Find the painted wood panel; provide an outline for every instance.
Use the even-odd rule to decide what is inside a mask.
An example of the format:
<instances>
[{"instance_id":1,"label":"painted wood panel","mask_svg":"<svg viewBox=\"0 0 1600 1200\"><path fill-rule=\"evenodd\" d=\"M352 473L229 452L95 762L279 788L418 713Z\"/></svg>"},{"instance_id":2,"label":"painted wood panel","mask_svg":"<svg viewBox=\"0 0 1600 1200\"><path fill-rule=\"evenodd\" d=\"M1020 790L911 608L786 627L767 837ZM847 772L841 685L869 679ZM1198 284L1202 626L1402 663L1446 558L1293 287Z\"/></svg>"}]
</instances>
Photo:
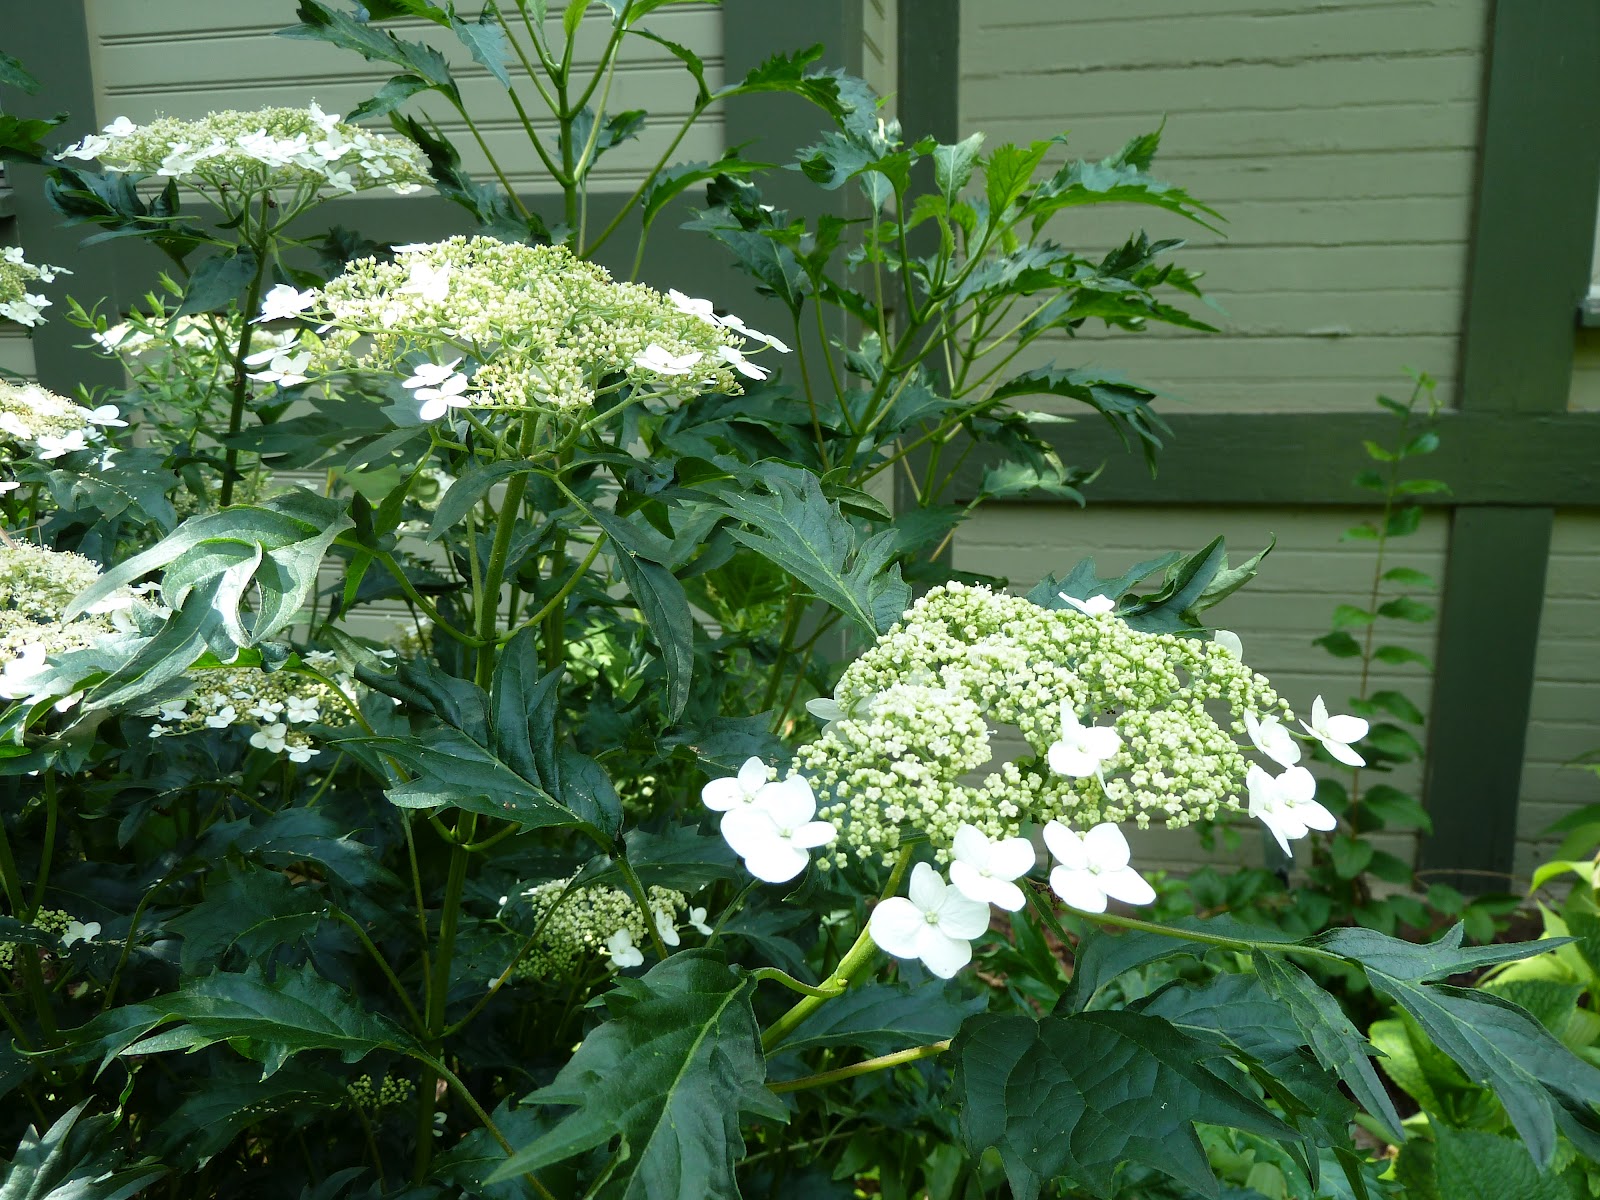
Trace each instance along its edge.
<instances>
[{"instance_id":1,"label":"painted wood panel","mask_svg":"<svg viewBox=\"0 0 1600 1200\"><path fill-rule=\"evenodd\" d=\"M1600 514L1567 512L1556 514L1542 615L1519 812L1516 872L1525 878L1556 843L1542 832L1562 815L1586 804L1600 803L1600 778L1567 765L1575 758L1600 747L1600 627L1595 618L1600 609Z\"/></svg>"},{"instance_id":2,"label":"painted wood panel","mask_svg":"<svg viewBox=\"0 0 1600 1200\"><path fill-rule=\"evenodd\" d=\"M314 99L330 110L347 111L373 94L393 72L390 67L320 43L277 37L275 31L297 23L295 0L258 0L250 4L218 4L194 0L88 0L98 119L103 123L120 114L141 121L160 114L195 118L215 109L304 104ZM693 104L696 86L676 58L658 43L642 38L629 38L611 87L607 110L643 109L652 114L639 137L608 152L590 177L598 190L631 188L668 148ZM555 191L537 160L505 89L447 31L420 20L384 23L404 38L426 42L446 54L484 141L518 191ZM705 60L709 85L719 87L722 75L722 13L714 3L673 4L648 17L642 27L695 50ZM460 117L437 96L418 98L407 109L432 117L459 148L466 168L482 179L489 175L487 158ZM672 154L676 160L715 159L725 149L721 115L713 111L700 118ZM574 57L580 82L585 85L601 52L607 30L605 6L596 4L579 34ZM513 69L513 87L550 145L553 125L527 77ZM472 18L480 5L462 5L463 15Z\"/></svg>"},{"instance_id":3,"label":"painted wood panel","mask_svg":"<svg viewBox=\"0 0 1600 1200\"><path fill-rule=\"evenodd\" d=\"M1411 367L1434 373L1448 403L1454 384L1488 25L1488 0L1326 0L1312 5L1269 0L1133 0L1113 6L1069 6L1045 0L969 1L962 6L961 125L999 140L1040 138L1070 129L1070 153L1094 159L1166 121L1156 172L1220 209L1227 221L1217 234L1160 211L1122 207L1073 211L1051 227L1057 240L1091 254L1138 230L1189 241L1176 260L1201 270L1222 311L1201 313L1223 332L1208 337L1162 330L1138 343L1119 333L1093 329L1040 351L1066 364L1108 364L1209 411L1357 410Z\"/></svg>"}]
</instances>

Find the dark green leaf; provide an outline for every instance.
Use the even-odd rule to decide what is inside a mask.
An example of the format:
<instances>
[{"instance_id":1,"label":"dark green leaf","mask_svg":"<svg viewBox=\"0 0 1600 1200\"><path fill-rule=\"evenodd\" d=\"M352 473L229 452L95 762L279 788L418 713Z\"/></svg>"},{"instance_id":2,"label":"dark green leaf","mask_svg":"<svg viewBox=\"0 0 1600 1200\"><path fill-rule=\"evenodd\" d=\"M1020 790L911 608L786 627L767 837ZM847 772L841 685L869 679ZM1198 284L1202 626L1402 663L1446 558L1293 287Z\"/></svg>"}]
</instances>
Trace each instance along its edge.
<instances>
[{"instance_id":1,"label":"dark green leaf","mask_svg":"<svg viewBox=\"0 0 1600 1200\"><path fill-rule=\"evenodd\" d=\"M1218 537L1171 568L1162 588L1154 595L1130 607L1121 615L1131 628L1150 633L1170 632L1197 625L1192 612L1193 606L1213 583L1226 562L1226 546L1223 538Z\"/></svg>"},{"instance_id":2,"label":"dark green leaf","mask_svg":"<svg viewBox=\"0 0 1600 1200\"><path fill-rule=\"evenodd\" d=\"M1234 1127L1276 1138L1292 1136L1291 1131L1250 1093L1245 1077L1229 1062L1224 1045L1184 1033L1165 1020L1127 1011L1098 1011L1034 1021L1026 1016L983 1014L966 1022L951 1049L963 1142L975 1157L992 1147L998 1151L1016 1200L1035 1200L1046 1182L1062 1176L1102 1197L1110 1197L1116 1169L1125 1162L1156 1168L1207 1194L1214 1194L1215 1181L1193 1126L1196 1121Z\"/></svg>"},{"instance_id":3,"label":"dark green leaf","mask_svg":"<svg viewBox=\"0 0 1600 1200\"><path fill-rule=\"evenodd\" d=\"M939 145L934 148L932 155L934 166L935 186L945 200L947 205L952 207L959 201L961 193L971 178L984 137L983 133L976 133L961 141L950 145Z\"/></svg>"},{"instance_id":4,"label":"dark green leaf","mask_svg":"<svg viewBox=\"0 0 1600 1200\"><path fill-rule=\"evenodd\" d=\"M182 303L173 313L174 319L186 315L219 311L238 301L259 266L257 256L249 248L241 247L233 250L219 252L200 263L189 280ZM245 314L248 320L255 314Z\"/></svg>"},{"instance_id":5,"label":"dark green leaf","mask_svg":"<svg viewBox=\"0 0 1600 1200\"><path fill-rule=\"evenodd\" d=\"M1556 1174L1540 1171L1523 1147L1513 1139L1475 1130L1455 1129L1442 1122L1433 1124L1435 1144L1433 1165L1439 1200L1572 1200L1573 1192Z\"/></svg>"},{"instance_id":6,"label":"dark green leaf","mask_svg":"<svg viewBox=\"0 0 1600 1200\"><path fill-rule=\"evenodd\" d=\"M644 1198L691 1196L708 1200L738 1200L734 1166L744 1153L739 1114L747 1112L782 1121L786 1111L765 1088L765 1065L749 997L751 983L736 976L713 952L690 950L674 954L639 979L622 981L605 999L610 1019L588 1034L552 1084L529 1097L532 1103L576 1106L556 1128L516 1152L490 1179L506 1179L556 1163L620 1137L629 1151L610 1181L617 1195Z\"/></svg>"},{"instance_id":7,"label":"dark green leaf","mask_svg":"<svg viewBox=\"0 0 1600 1200\"><path fill-rule=\"evenodd\" d=\"M505 30L496 18L496 6L492 2L486 5L476 21L468 22L455 15L453 9L449 16L450 26L458 38L468 49L474 61L485 67L503 87L510 88L511 81L507 68L511 60L512 51Z\"/></svg>"},{"instance_id":8,"label":"dark green leaf","mask_svg":"<svg viewBox=\"0 0 1600 1200\"><path fill-rule=\"evenodd\" d=\"M1428 479L1400 480L1395 486L1395 492L1400 495L1444 494L1450 491L1449 485L1440 480Z\"/></svg>"},{"instance_id":9,"label":"dark green leaf","mask_svg":"<svg viewBox=\"0 0 1600 1200\"><path fill-rule=\"evenodd\" d=\"M40 86L39 82L23 65L17 58L0 51L0 85L14 87L30 94L36 93Z\"/></svg>"},{"instance_id":10,"label":"dark green leaf","mask_svg":"<svg viewBox=\"0 0 1600 1200\"><path fill-rule=\"evenodd\" d=\"M1374 651L1374 656L1377 660L1393 665L1416 664L1428 670L1432 670L1432 662L1427 656L1417 651L1398 646L1383 646Z\"/></svg>"},{"instance_id":11,"label":"dark green leaf","mask_svg":"<svg viewBox=\"0 0 1600 1200\"><path fill-rule=\"evenodd\" d=\"M918 985L873 983L854 989L819 1009L780 1044L785 1053L843 1044L858 1048L865 1055L880 1055L913 1046L926 1045L953 1037L964 1020L985 1009L984 997L963 996L956 987L932 978Z\"/></svg>"},{"instance_id":12,"label":"dark green leaf","mask_svg":"<svg viewBox=\"0 0 1600 1200\"><path fill-rule=\"evenodd\" d=\"M1408 567L1394 567L1384 572L1382 577L1385 581L1399 584L1403 586L1436 589L1438 584L1433 577L1427 574Z\"/></svg>"},{"instance_id":13,"label":"dark green leaf","mask_svg":"<svg viewBox=\"0 0 1600 1200\"><path fill-rule=\"evenodd\" d=\"M659 648L668 686L667 720L675 722L682 714L688 701L693 668L695 625L683 585L667 568L650 559L670 556L670 545L641 522L630 523L598 507L589 513L611 539L618 552L612 558Z\"/></svg>"},{"instance_id":14,"label":"dark green leaf","mask_svg":"<svg viewBox=\"0 0 1600 1200\"><path fill-rule=\"evenodd\" d=\"M230 949L237 945L251 961L267 961L278 946L293 943L315 930L327 906L312 887L296 887L283 874L259 868L228 876L210 886L204 900L166 923L168 929L183 936L181 967L186 975L202 974L206 967L220 965Z\"/></svg>"},{"instance_id":15,"label":"dark green leaf","mask_svg":"<svg viewBox=\"0 0 1600 1200\"><path fill-rule=\"evenodd\" d=\"M116 1134L117 1120L108 1114L84 1118L87 1100L66 1111L41 1135L33 1125L27 1128L0 1182L0 1200L122 1200L135 1195L167 1173L167 1167L150 1161L124 1166L124 1154L118 1149L123 1140Z\"/></svg>"},{"instance_id":16,"label":"dark green leaf","mask_svg":"<svg viewBox=\"0 0 1600 1200\"><path fill-rule=\"evenodd\" d=\"M318 0L300 0L297 12L302 24L279 31L279 35L291 38L323 41L343 49L353 50L369 61L389 62L425 80L429 86L458 99L453 78L443 54L422 43L404 41L393 34L364 22L349 14L332 9ZM429 5L431 19L442 23L444 12Z\"/></svg>"},{"instance_id":17,"label":"dark green leaf","mask_svg":"<svg viewBox=\"0 0 1600 1200\"><path fill-rule=\"evenodd\" d=\"M1370 1060L1375 1051L1350 1021L1334 997L1293 964L1281 958L1258 951L1251 956L1254 967L1264 986L1283 1003L1319 1062L1343 1081L1364 1109L1380 1123L1390 1140L1397 1143L1404 1139L1400 1119Z\"/></svg>"},{"instance_id":18,"label":"dark green leaf","mask_svg":"<svg viewBox=\"0 0 1600 1200\"><path fill-rule=\"evenodd\" d=\"M1022 372L994 389L993 400L1006 400L1032 395L1054 395L1086 404L1103 415L1126 447L1130 445L1129 434L1139 442L1148 466L1154 469L1156 451L1161 449L1163 436L1170 435L1170 429L1150 405L1158 394L1110 372L1057 368L1052 365Z\"/></svg>"},{"instance_id":19,"label":"dark green leaf","mask_svg":"<svg viewBox=\"0 0 1600 1200\"><path fill-rule=\"evenodd\" d=\"M1414 533L1420 525L1422 510L1418 505L1408 505L1391 510L1384 527L1385 535L1391 537L1407 536Z\"/></svg>"},{"instance_id":20,"label":"dark green leaf","mask_svg":"<svg viewBox=\"0 0 1600 1200\"><path fill-rule=\"evenodd\" d=\"M1341 834L1333 839L1330 845L1330 851L1335 872L1341 879L1351 879L1360 874L1371 860L1375 849L1369 842Z\"/></svg>"},{"instance_id":21,"label":"dark green leaf","mask_svg":"<svg viewBox=\"0 0 1600 1200\"><path fill-rule=\"evenodd\" d=\"M1336 657L1359 657L1362 652L1360 645L1348 632L1338 631L1313 639L1312 644L1321 646Z\"/></svg>"},{"instance_id":22,"label":"dark green leaf","mask_svg":"<svg viewBox=\"0 0 1600 1200\"><path fill-rule=\"evenodd\" d=\"M1347 604L1340 604L1334 609L1333 622L1336 629L1344 629L1364 627L1374 621L1374 614L1358 607Z\"/></svg>"},{"instance_id":23,"label":"dark green leaf","mask_svg":"<svg viewBox=\"0 0 1600 1200\"><path fill-rule=\"evenodd\" d=\"M1377 614L1386 618L1403 620L1415 623L1425 623L1430 621L1436 616L1436 609L1409 597L1400 597L1390 600L1381 605Z\"/></svg>"},{"instance_id":24,"label":"dark green leaf","mask_svg":"<svg viewBox=\"0 0 1600 1200\"><path fill-rule=\"evenodd\" d=\"M1437 450L1440 443L1439 435L1435 431L1425 430L1414 437L1400 450L1400 457L1404 458L1429 454Z\"/></svg>"}]
</instances>

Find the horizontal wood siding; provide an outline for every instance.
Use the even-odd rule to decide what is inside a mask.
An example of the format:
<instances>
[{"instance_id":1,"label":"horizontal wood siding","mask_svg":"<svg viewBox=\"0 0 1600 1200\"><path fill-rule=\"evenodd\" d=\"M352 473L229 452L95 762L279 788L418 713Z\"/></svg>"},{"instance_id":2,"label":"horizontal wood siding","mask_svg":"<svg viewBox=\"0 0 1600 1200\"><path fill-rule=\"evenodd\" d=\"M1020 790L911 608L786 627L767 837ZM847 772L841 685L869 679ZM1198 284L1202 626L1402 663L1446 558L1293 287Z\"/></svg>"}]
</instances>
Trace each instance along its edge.
<instances>
[{"instance_id":1,"label":"horizontal wood siding","mask_svg":"<svg viewBox=\"0 0 1600 1200\"><path fill-rule=\"evenodd\" d=\"M121 114L140 122L158 115L197 117L218 109L303 105L314 99L328 110L345 112L372 96L394 69L322 43L275 37L275 31L296 24L296 0L254 0L250 4L189 0L88 0L98 119L102 124ZM661 45L643 38L629 38L606 105L610 113L642 108L651 114L641 136L606 153L589 177L595 190L631 189L667 148L694 103L695 84L680 62ZM383 24L404 38L426 42L445 54L460 84L464 100L492 152L518 191L539 192L556 190L534 154L504 88L446 31L424 21L396 21ZM693 49L705 60L710 87L720 86L722 75L722 13L714 3L673 4L649 16L641 27ZM458 115L436 95L414 101L409 109L432 116L461 152L464 164L476 177L489 178L488 162ZM700 119L674 152L674 160L716 159L725 149L721 116L713 111ZM585 85L607 37L608 10L596 3L579 34L575 60L578 77ZM512 77L525 108L537 118L549 116L529 81L513 66ZM548 147L553 145L552 121L539 120ZM462 15L472 20L480 5L462 5ZM552 36L559 46L559 23L551 21Z\"/></svg>"},{"instance_id":2,"label":"horizontal wood siding","mask_svg":"<svg viewBox=\"0 0 1600 1200\"><path fill-rule=\"evenodd\" d=\"M1190 240L1176 260L1201 270L1218 308L1201 315L1224 331L1220 336L1158 330L1143 339L1097 331L1042 347L1018 365L1047 361L1112 367L1166 390L1188 407L1214 411L1360 410L1406 366L1433 372L1448 403L1455 374L1488 18L1488 0L1321 0L1136 0L1111 6L1062 5L1056 0L968 1L962 5L961 122L996 141L1037 139L1070 130L1070 153L1095 159L1166 121L1156 173L1218 208L1227 220L1219 235L1160 211L1119 207L1073 211L1053 230L1059 241L1087 252L1103 251L1137 229Z\"/></svg>"},{"instance_id":3,"label":"horizontal wood siding","mask_svg":"<svg viewBox=\"0 0 1600 1200\"><path fill-rule=\"evenodd\" d=\"M1349 511L1216 508L1125 508L1092 505L1085 510L1049 505L994 505L965 525L953 556L957 568L1005 576L1020 591L1032 586L1047 571L1062 571L1089 555L1107 576L1171 549L1195 549L1221 533L1237 562L1277 536L1277 545L1254 582L1212 611L1215 622L1240 634L1247 662L1267 676L1297 711L1308 712L1314 695L1323 694L1336 712L1358 688L1358 660L1333 658L1311 641L1327 631L1335 603L1364 604L1372 584L1373 560L1369 543L1340 543L1340 533L1358 518ZM1428 514L1416 535L1396 545L1391 561L1441 576L1447 532L1444 514ZM1180 867L1218 861L1216 856L1200 849L1192 834L1146 833L1144 861ZM1400 689L1426 710L1429 694L1427 672L1410 667L1379 667L1371 687ZM1431 624L1385 629L1385 639L1432 655L1436 633ZM1241 857L1259 857L1260 839L1249 824ZM1393 852L1411 855L1410 838L1383 842ZM1416 774L1407 772L1395 780L1401 786L1416 787Z\"/></svg>"},{"instance_id":4,"label":"horizontal wood siding","mask_svg":"<svg viewBox=\"0 0 1600 1200\"><path fill-rule=\"evenodd\" d=\"M1583 805L1600 803L1600 778L1564 764L1600 746L1600 627L1595 618L1600 609L1600 514L1567 512L1555 517L1540 629L1535 680L1523 772L1515 871L1525 879L1559 839L1544 838L1543 831L1561 816Z\"/></svg>"}]
</instances>

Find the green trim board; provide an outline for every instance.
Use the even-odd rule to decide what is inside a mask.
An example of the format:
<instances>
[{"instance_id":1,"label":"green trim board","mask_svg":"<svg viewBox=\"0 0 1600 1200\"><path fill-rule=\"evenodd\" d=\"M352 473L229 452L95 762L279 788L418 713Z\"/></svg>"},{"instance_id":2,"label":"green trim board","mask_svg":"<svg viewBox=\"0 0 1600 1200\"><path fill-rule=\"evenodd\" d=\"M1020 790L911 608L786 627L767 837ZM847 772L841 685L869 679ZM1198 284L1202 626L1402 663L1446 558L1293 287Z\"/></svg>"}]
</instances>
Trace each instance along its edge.
<instances>
[{"instance_id":1,"label":"green trim board","mask_svg":"<svg viewBox=\"0 0 1600 1200\"><path fill-rule=\"evenodd\" d=\"M1521 457L1520 440L1544 414L1565 426L1576 333L1573 313L1588 290L1600 177L1600 8L1591 0L1499 1L1495 4L1462 345L1460 408L1468 416L1526 414L1506 430L1505 455ZM1552 507L1461 506L1453 514L1442 600L1423 803L1434 817L1434 833L1422 843L1419 862L1426 869L1509 873L1513 866L1517 814L1548 562ZM1484 889L1486 876L1461 876L1457 884ZM1512 503L1538 505L1538 490L1530 490Z\"/></svg>"},{"instance_id":2,"label":"green trim board","mask_svg":"<svg viewBox=\"0 0 1600 1200\"><path fill-rule=\"evenodd\" d=\"M1156 475L1150 476L1138 451L1126 448L1112 429L1091 412L1068 422L1035 426L1069 465L1104 470L1084 491L1090 503L1169 505L1177 503L1228 505L1369 505L1372 496L1351 485L1356 472L1371 465L1362 448L1363 440L1392 440L1395 420L1375 407L1370 413L1228 414L1167 413L1172 432L1158 455ZM1506 413L1473 409L1441 413L1439 451L1419 464L1422 473L1452 482L1452 494L1417 498L1441 506L1484 504L1578 508L1600 507L1600 412ZM954 499L971 499L987 465L969 460L953 482ZM1028 503L1050 502L1041 495L1019 498Z\"/></svg>"}]
</instances>

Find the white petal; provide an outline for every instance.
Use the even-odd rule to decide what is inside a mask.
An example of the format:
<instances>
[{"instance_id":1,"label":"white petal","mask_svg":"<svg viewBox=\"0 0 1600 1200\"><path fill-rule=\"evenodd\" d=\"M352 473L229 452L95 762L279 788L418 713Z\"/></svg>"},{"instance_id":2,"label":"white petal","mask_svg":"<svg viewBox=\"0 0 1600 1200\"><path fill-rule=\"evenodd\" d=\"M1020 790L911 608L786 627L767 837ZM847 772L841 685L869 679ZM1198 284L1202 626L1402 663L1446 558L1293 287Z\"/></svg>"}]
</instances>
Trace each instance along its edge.
<instances>
[{"instance_id":1,"label":"white petal","mask_svg":"<svg viewBox=\"0 0 1600 1200\"><path fill-rule=\"evenodd\" d=\"M1365 759L1361 755L1345 742L1328 739L1322 743L1331 756L1343 764L1354 767L1362 767L1366 765Z\"/></svg>"},{"instance_id":2,"label":"white petal","mask_svg":"<svg viewBox=\"0 0 1600 1200\"><path fill-rule=\"evenodd\" d=\"M841 705L831 697L820 697L808 701L806 705L807 711L813 716L825 723L843 719L846 715Z\"/></svg>"},{"instance_id":3,"label":"white petal","mask_svg":"<svg viewBox=\"0 0 1600 1200\"><path fill-rule=\"evenodd\" d=\"M837 835L836 827L832 823L824 821L811 821L793 830L789 840L796 846L804 848L814 848L829 844L834 841Z\"/></svg>"},{"instance_id":4,"label":"white petal","mask_svg":"<svg viewBox=\"0 0 1600 1200\"><path fill-rule=\"evenodd\" d=\"M1082 744L1084 751L1100 761L1112 757L1120 751L1122 746L1122 739L1113 729L1106 727L1092 727L1084 731Z\"/></svg>"},{"instance_id":5,"label":"white petal","mask_svg":"<svg viewBox=\"0 0 1600 1200\"><path fill-rule=\"evenodd\" d=\"M810 854L782 839L777 840L759 848L755 854L744 856L745 867L753 876L765 882L776 883L788 882L804 871L810 860Z\"/></svg>"},{"instance_id":6,"label":"white petal","mask_svg":"<svg viewBox=\"0 0 1600 1200\"><path fill-rule=\"evenodd\" d=\"M1236 659L1242 660L1243 653L1241 640L1237 634L1231 631L1218 629L1213 634L1213 641L1227 653Z\"/></svg>"},{"instance_id":7,"label":"white petal","mask_svg":"<svg viewBox=\"0 0 1600 1200\"><path fill-rule=\"evenodd\" d=\"M972 960L971 946L968 941L947 936L939 927L924 924L917 941L917 956L931 973L940 978L950 979Z\"/></svg>"},{"instance_id":8,"label":"white petal","mask_svg":"<svg viewBox=\"0 0 1600 1200\"><path fill-rule=\"evenodd\" d=\"M909 901L924 913L936 911L943 899L946 889L946 882L936 869L927 863L921 862L913 866L908 891Z\"/></svg>"},{"instance_id":9,"label":"white petal","mask_svg":"<svg viewBox=\"0 0 1600 1200\"><path fill-rule=\"evenodd\" d=\"M1074 742L1078 741L1084 728L1071 698L1065 698L1061 701L1060 708L1062 735L1063 740Z\"/></svg>"},{"instance_id":10,"label":"white petal","mask_svg":"<svg viewBox=\"0 0 1600 1200\"><path fill-rule=\"evenodd\" d=\"M728 811L722 818L720 827L723 837L736 853L745 858L759 854L765 849L777 846L783 842L773 818L764 810L753 806L741 806Z\"/></svg>"},{"instance_id":11,"label":"white petal","mask_svg":"<svg viewBox=\"0 0 1600 1200\"><path fill-rule=\"evenodd\" d=\"M816 811L816 800L809 784L802 776L791 776L785 779L764 785L756 794L751 803L766 810L779 828L794 829L812 820Z\"/></svg>"},{"instance_id":12,"label":"white petal","mask_svg":"<svg viewBox=\"0 0 1600 1200\"><path fill-rule=\"evenodd\" d=\"M1137 871L1130 867L1124 867L1118 870L1100 873L1099 886L1109 897L1134 905L1145 905L1154 902L1156 894L1153 888Z\"/></svg>"},{"instance_id":13,"label":"white petal","mask_svg":"<svg viewBox=\"0 0 1600 1200\"><path fill-rule=\"evenodd\" d=\"M1025 895L1015 883L982 874L967 862L955 861L950 866L950 879L953 886L965 897L986 906L991 904L1009 911L1020 911L1026 902Z\"/></svg>"},{"instance_id":14,"label":"white petal","mask_svg":"<svg viewBox=\"0 0 1600 1200\"><path fill-rule=\"evenodd\" d=\"M976 900L964 895L956 888L947 889L938 909L938 928L949 936L970 940L978 937L988 930L991 916L989 903Z\"/></svg>"},{"instance_id":15,"label":"white petal","mask_svg":"<svg viewBox=\"0 0 1600 1200\"><path fill-rule=\"evenodd\" d=\"M1314 800L1316 789L1316 779L1305 767L1292 767L1279 776L1276 782L1276 789L1279 796L1292 804L1304 804Z\"/></svg>"},{"instance_id":16,"label":"white petal","mask_svg":"<svg viewBox=\"0 0 1600 1200\"><path fill-rule=\"evenodd\" d=\"M1049 748L1047 759L1049 765L1056 773L1072 778L1081 778L1092 776L1098 768L1099 760L1082 750L1063 741L1058 741Z\"/></svg>"},{"instance_id":17,"label":"white petal","mask_svg":"<svg viewBox=\"0 0 1600 1200\"><path fill-rule=\"evenodd\" d=\"M1264 811L1256 815L1274 836L1285 855L1293 857L1290 831L1298 824L1281 812L1275 811ZM1303 836L1303 834L1295 834L1292 836Z\"/></svg>"},{"instance_id":18,"label":"white petal","mask_svg":"<svg viewBox=\"0 0 1600 1200\"><path fill-rule=\"evenodd\" d=\"M1327 718L1320 726L1327 738L1344 743L1354 743L1365 737L1369 730L1369 723L1364 719L1349 715L1336 715Z\"/></svg>"},{"instance_id":19,"label":"white petal","mask_svg":"<svg viewBox=\"0 0 1600 1200\"><path fill-rule=\"evenodd\" d=\"M989 868L991 875L1002 880L1013 880L1030 872L1037 863L1037 852L1032 842L1026 838L1014 837L1001 840L993 844L990 849Z\"/></svg>"},{"instance_id":20,"label":"white petal","mask_svg":"<svg viewBox=\"0 0 1600 1200\"><path fill-rule=\"evenodd\" d=\"M1058 821L1052 820L1044 827L1043 838L1049 850L1063 866L1070 870L1081 870L1087 867L1088 859L1082 839L1077 833Z\"/></svg>"},{"instance_id":21,"label":"white petal","mask_svg":"<svg viewBox=\"0 0 1600 1200\"><path fill-rule=\"evenodd\" d=\"M702 800L706 807L714 811L725 812L747 803L747 794L738 779L727 777L710 780L702 789Z\"/></svg>"},{"instance_id":22,"label":"white petal","mask_svg":"<svg viewBox=\"0 0 1600 1200\"><path fill-rule=\"evenodd\" d=\"M1313 701L1311 723L1314 728L1325 728L1328 720L1328 711L1322 696L1318 694Z\"/></svg>"},{"instance_id":23,"label":"white petal","mask_svg":"<svg viewBox=\"0 0 1600 1200\"><path fill-rule=\"evenodd\" d=\"M1102 822L1088 831L1083 837L1084 847L1089 863L1105 871L1126 867L1130 860L1130 849L1123 833L1117 824L1110 822Z\"/></svg>"},{"instance_id":24,"label":"white petal","mask_svg":"<svg viewBox=\"0 0 1600 1200\"><path fill-rule=\"evenodd\" d=\"M1297 804L1292 811L1293 817L1309 829L1329 832L1337 827L1337 820L1330 810L1315 800L1307 803Z\"/></svg>"},{"instance_id":25,"label":"white petal","mask_svg":"<svg viewBox=\"0 0 1600 1200\"><path fill-rule=\"evenodd\" d=\"M1062 866L1056 866L1050 874L1050 884L1053 891L1069 906L1087 912L1104 912L1107 905L1106 896L1096 884L1096 877L1086 870L1075 870Z\"/></svg>"},{"instance_id":26,"label":"white petal","mask_svg":"<svg viewBox=\"0 0 1600 1200\"><path fill-rule=\"evenodd\" d=\"M737 782L748 793L754 793L768 782L767 765L758 757L752 756L742 764L737 774Z\"/></svg>"},{"instance_id":27,"label":"white petal","mask_svg":"<svg viewBox=\"0 0 1600 1200\"><path fill-rule=\"evenodd\" d=\"M912 901L902 897L892 897L880 902L873 910L869 920L869 932L875 944L897 958L917 958L917 944L920 931L928 926L924 914Z\"/></svg>"},{"instance_id":28,"label":"white petal","mask_svg":"<svg viewBox=\"0 0 1600 1200\"><path fill-rule=\"evenodd\" d=\"M958 827L953 840L952 849L955 860L979 871L988 866L991 855L991 845L988 837L970 823L963 823ZM954 871L952 867L951 879L955 879Z\"/></svg>"}]
</instances>

